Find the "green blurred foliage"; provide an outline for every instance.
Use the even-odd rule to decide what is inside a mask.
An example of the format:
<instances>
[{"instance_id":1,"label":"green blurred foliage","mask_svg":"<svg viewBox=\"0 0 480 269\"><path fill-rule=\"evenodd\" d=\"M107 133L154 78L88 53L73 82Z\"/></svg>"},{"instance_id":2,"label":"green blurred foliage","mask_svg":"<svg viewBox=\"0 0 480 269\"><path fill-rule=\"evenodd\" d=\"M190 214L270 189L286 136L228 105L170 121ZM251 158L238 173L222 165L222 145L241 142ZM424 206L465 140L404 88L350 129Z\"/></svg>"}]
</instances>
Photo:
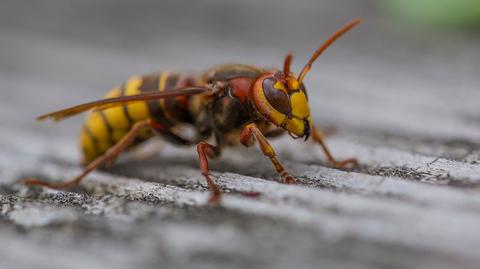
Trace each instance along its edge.
<instances>
[{"instance_id":1,"label":"green blurred foliage","mask_svg":"<svg viewBox=\"0 0 480 269\"><path fill-rule=\"evenodd\" d=\"M427 25L439 27L444 26L469 27L480 26L480 0L382 0L381 3L390 11L402 19L411 23L421 23Z\"/></svg>"}]
</instances>

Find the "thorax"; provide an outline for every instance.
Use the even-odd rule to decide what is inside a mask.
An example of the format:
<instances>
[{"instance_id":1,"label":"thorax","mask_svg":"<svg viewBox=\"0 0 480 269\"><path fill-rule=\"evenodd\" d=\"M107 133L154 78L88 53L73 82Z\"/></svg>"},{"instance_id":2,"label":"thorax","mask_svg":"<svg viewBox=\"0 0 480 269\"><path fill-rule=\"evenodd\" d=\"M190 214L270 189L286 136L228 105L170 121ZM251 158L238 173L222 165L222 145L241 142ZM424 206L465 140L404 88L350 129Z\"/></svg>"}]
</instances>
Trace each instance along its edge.
<instances>
[{"instance_id":1,"label":"thorax","mask_svg":"<svg viewBox=\"0 0 480 269\"><path fill-rule=\"evenodd\" d=\"M192 114L195 115L195 122L196 128L200 135L207 136L213 135L219 145L234 145L238 143L241 130L247 124L259 120L258 114L250 101L248 97L248 92L257 78L262 74L263 70L253 66L239 65L226 65L215 67L203 74L202 78L205 83L210 83L214 84L219 82L223 85L222 89L212 96L202 95L192 97L191 104Z\"/></svg>"}]
</instances>

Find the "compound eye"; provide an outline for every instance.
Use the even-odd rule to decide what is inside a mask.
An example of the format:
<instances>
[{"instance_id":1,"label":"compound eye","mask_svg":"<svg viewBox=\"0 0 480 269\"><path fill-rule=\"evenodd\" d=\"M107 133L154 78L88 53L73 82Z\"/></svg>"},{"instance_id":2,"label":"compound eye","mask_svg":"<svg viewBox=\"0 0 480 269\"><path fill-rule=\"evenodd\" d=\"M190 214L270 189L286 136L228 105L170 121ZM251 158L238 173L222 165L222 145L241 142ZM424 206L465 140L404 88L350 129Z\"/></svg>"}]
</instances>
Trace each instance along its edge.
<instances>
[{"instance_id":1,"label":"compound eye","mask_svg":"<svg viewBox=\"0 0 480 269\"><path fill-rule=\"evenodd\" d=\"M289 97L285 91L280 88L275 88L274 86L277 82L276 78L270 77L264 80L262 85L264 94L267 100L275 109L283 114L289 115L292 109L290 102Z\"/></svg>"}]
</instances>

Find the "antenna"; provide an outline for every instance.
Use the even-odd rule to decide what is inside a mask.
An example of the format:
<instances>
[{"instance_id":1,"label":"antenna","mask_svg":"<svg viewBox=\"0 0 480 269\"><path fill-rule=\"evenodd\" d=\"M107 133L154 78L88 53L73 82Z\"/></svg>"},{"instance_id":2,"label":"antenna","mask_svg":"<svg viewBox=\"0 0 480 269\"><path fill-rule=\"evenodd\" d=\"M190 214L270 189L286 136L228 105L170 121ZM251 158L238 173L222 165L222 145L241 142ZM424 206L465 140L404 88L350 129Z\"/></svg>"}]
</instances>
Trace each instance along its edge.
<instances>
[{"instance_id":1,"label":"antenna","mask_svg":"<svg viewBox=\"0 0 480 269\"><path fill-rule=\"evenodd\" d=\"M285 58L284 63L283 72L284 70L284 78L288 80L290 72L290 68L292 60L292 54L290 53L288 53Z\"/></svg>"},{"instance_id":2,"label":"antenna","mask_svg":"<svg viewBox=\"0 0 480 269\"><path fill-rule=\"evenodd\" d=\"M309 71L310 70L312 65L321 54L333 43L340 37L347 32L360 23L362 21L359 19L355 19L345 25L336 32L325 41L312 55L310 59L300 72L298 81L300 84L303 80L305 76ZM287 64L288 54L285 60L285 64Z\"/></svg>"}]
</instances>

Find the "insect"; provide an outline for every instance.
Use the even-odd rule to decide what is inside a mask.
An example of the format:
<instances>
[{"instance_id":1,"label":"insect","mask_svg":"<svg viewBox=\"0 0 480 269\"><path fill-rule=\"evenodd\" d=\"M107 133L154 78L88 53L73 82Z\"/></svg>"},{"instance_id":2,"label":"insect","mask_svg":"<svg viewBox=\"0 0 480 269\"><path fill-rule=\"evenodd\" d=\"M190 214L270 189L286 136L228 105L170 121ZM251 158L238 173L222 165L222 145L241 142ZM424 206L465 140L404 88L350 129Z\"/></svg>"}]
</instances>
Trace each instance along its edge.
<instances>
[{"instance_id":1,"label":"insect","mask_svg":"<svg viewBox=\"0 0 480 269\"><path fill-rule=\"evenodd\" d=\"M337 31L317 49L297 76L289 70L293 56L289 53L285 58L282 70L260 68L255 66L235 64L218 66L199 74L164 72L130 78L121 86L113 89L102 99L61 110L38 117L38 121L50 118L56 121L62 120L83 112L90 111L80 135L80 142L83 154L83 162L86 166L81 174L66 182L53 183L34 178L25 180L26 185L38 185L58 189L68 188L76 185L92 171L108 164L112 164L120 153L158 134L168 141L177 145L196 145L201 170L211 192L209 202L215 204L221 201L221 191L211 176L207 160L219 157L223 148L240 144L248 147L257 142L264 155L270 159L282 182L293 185L296 181L281 164L267 138L287 133L294 139L302 138L306 141L311 136L313 141L320 145L330 163L339 168L356 164L356 159L336 160L325 145L322 132L312 124L306 89L303 82L313 63L333 42L361 22L357 19L350 22ZM187 125L193 126L196 131L196 137L190 140L182 136L181 128ZM215 145L206 142L213 137Z\"/></svg>"}]
</instances>

